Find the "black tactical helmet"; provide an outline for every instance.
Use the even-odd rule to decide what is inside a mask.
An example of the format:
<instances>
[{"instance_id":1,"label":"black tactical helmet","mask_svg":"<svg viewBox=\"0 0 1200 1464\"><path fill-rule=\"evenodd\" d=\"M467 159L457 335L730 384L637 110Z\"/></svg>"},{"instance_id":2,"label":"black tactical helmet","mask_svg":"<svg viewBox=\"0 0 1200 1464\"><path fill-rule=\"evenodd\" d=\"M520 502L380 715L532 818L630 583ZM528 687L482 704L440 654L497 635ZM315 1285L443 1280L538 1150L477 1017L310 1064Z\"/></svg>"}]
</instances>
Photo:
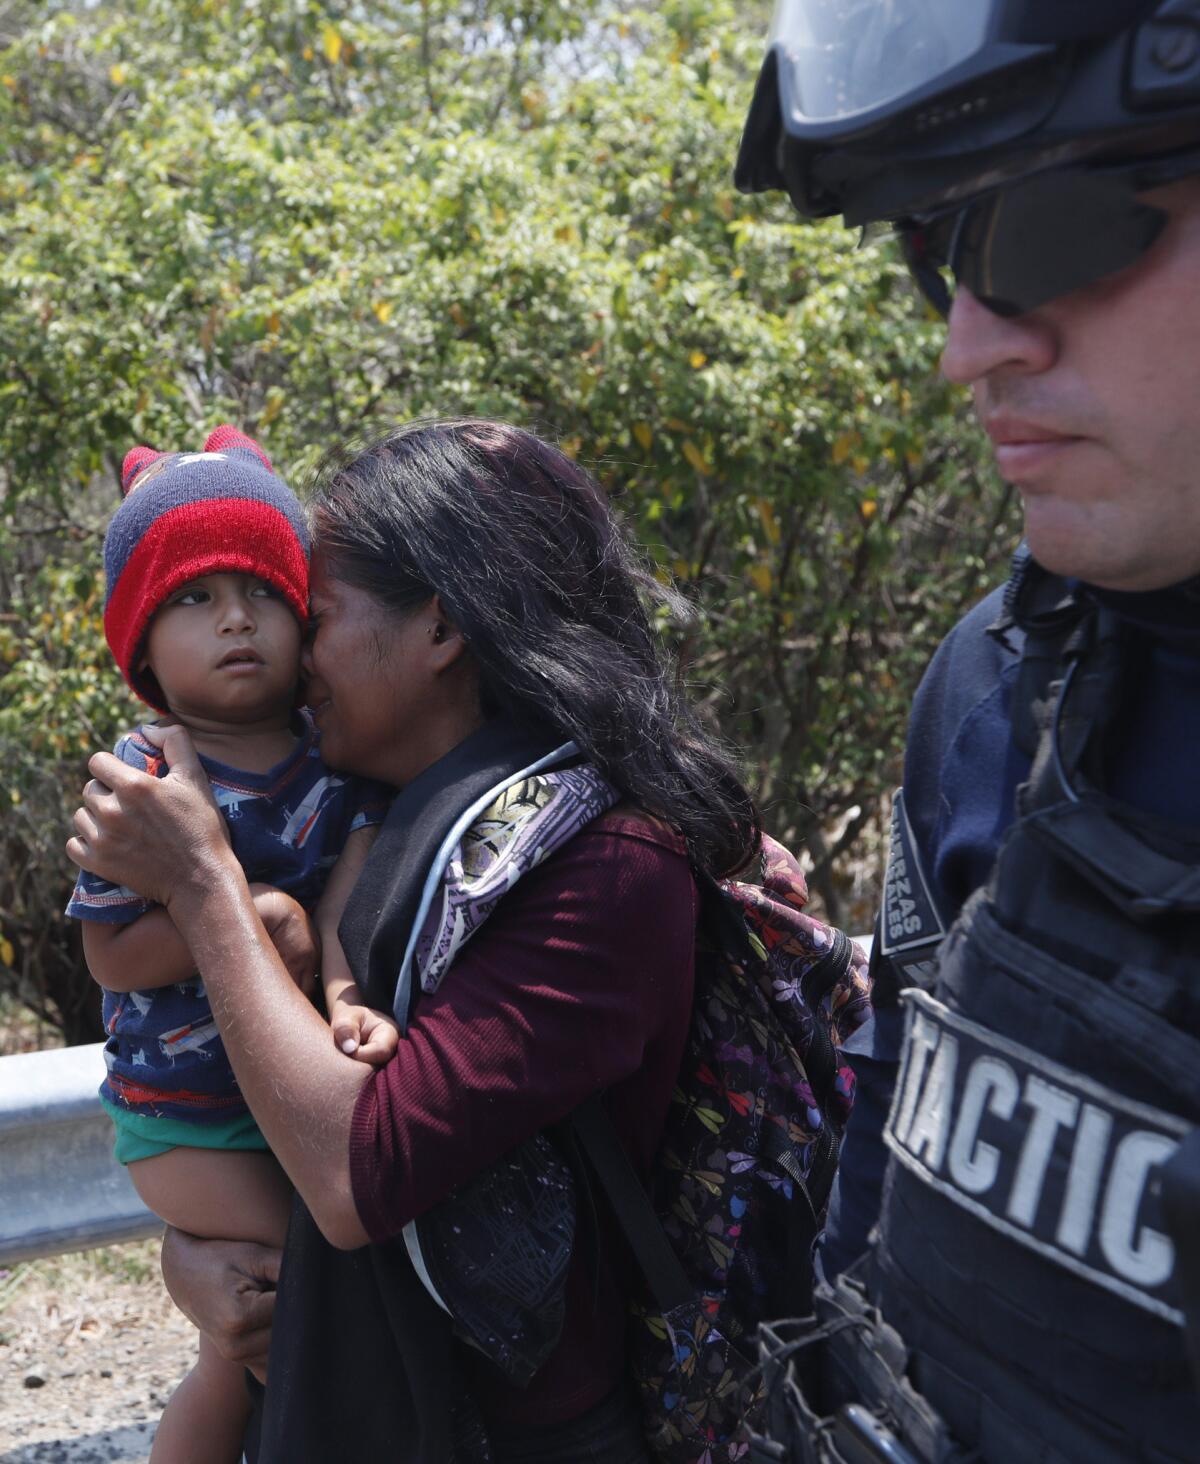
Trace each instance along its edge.
<instances>
[{"instance_id":1,"label":"black tactical helmet","mask_svg":"<svg viewBox=\"0 0 1200 1464\"><path fill-rule=\"evenodd\" d=\"M898 223L915 275L934 303L944 310L950 297L940 275L946 266L983 301L1002 313L1017 313L1131 263L1157 238L1167 215L1137 200L1140 192L1200 170L1200 0L780 0L739 153L734 181L745 192L785 188L798 211L813 218L841 212L849 226L884 219Z\"/></svg>"}]
</instances>

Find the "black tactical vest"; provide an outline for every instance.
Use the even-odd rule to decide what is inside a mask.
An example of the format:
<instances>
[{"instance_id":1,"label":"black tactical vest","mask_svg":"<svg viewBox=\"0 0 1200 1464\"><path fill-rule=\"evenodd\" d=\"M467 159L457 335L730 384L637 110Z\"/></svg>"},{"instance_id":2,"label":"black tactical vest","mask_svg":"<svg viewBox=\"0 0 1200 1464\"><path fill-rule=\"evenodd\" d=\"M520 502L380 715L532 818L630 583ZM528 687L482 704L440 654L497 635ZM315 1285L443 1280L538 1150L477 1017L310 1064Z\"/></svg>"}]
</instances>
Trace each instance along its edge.
<instances>
[{"instance_id":1,"label":"black tactical vest","mask_svg":"<svg viewBox=\"0 0 1200 1464\"><path fill-rule=\"evenodd\" d=\"M1061 672L1037 710L1038 740L1033 767L988 885L972 896L944 941L931 990L907 990L908 1032L886 1136L891 1153L875 1260L873 1297L911 1351L910 1377L958 1437L991 1464L1146 1464L1200 1459L1200 1411L1188 1363L1178 1257L1162 1213L1161 1167L1200 1119L1200 833L1141 815L1104 793L1105 740L1121 705L1123 674L1138 652L1130 633L1101 610L1085 614L1057 644Z\"/></svg>"}]
</instances>

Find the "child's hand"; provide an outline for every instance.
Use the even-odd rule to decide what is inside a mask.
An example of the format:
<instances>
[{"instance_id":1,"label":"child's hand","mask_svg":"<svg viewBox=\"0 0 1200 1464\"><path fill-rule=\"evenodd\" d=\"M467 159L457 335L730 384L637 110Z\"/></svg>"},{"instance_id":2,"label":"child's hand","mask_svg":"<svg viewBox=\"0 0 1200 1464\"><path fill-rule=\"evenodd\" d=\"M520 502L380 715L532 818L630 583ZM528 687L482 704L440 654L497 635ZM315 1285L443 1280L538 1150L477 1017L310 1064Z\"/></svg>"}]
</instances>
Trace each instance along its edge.
<instances>
[{"instance_id":1,"label":"child's hand","mask_svg":"<svg viewBox=\"0 0 1200 1464\"><path fill-rule=\"evenodd\" d=\"M293 897L269 885L254 883L249 886L256 910L279 955L299 989L310 998L314 990L321 949L319 934L310 916Z\"/></svg>"},{"instance_id":2,"label":"child's hand","mask_svg":"<svg viewBox=\"0 0 1200 1464\"><path fill-rule=\"evenodd\" d=\"M399 1029L393 1019L384 1013L359 1004L336 1002L330 1012L330 1023L336 1045L341 1052L357 1060L381 1067L392 1058L398 1047Z\"/></svg>"}]
</instances>

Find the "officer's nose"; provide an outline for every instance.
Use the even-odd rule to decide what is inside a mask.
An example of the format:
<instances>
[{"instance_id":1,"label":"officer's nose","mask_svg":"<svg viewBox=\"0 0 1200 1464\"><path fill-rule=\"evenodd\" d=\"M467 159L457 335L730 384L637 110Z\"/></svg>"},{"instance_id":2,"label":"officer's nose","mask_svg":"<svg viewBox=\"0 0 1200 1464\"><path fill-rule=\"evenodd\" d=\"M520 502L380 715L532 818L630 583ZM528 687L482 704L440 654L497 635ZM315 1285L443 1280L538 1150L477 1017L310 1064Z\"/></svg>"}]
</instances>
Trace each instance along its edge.
<instances>
[{"instance_id":1,"label":"officer's nose","mask_svg":"<svg viewBox=\"0 0 1200 1464\"><path fill-rule=\"evenodd\" d=\"M942 373L949 381L962 385L975 385L999 370L1019 374L1034 374L1048 369L1057 357L1056 333L1042 311L1034 311L1018 317L1004 317L985 307L967 290L960 287L955 294L948 321L947 336L940 363Z\"/></svg>"}]
</instances>

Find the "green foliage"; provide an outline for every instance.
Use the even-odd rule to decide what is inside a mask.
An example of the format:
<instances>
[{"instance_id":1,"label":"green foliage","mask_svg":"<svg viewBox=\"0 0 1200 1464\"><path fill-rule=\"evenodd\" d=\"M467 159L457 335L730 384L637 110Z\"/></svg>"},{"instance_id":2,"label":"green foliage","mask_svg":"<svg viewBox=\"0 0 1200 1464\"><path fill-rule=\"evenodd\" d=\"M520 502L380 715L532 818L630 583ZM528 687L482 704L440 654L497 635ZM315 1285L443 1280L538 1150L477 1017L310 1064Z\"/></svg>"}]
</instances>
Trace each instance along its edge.
<instances>
[{"instance_id":1,"label":"green foliage","mask_svg":"<svg viewBox=\"0 0 1200 1464\"><path fill-rule=\"evenodd\" d=\"M27 984L21 992L39 1012L50 1009L58 1023L75 1038L100 1035L94 988L81 972L78 943L62 912L70 892L73 870L64 853L70 809L76 805L89 753L113 745L114 729L137 720L137 704L113 672L102 632L103 576L96 563L54 561L17 585L11 611L0 623L0 750L7 772L0 805L0 962L12 968L19 950Z\"/></svg>"},{"instance_id":2,"label":"green foliage","mask_svg":"<svg viewBox=\"0 0 1200 1464\"><path fill-rule=\"evenodd\" d=\"M680 0L641 9L617 0L336 4L305 0L130 0L124 4L11 6L0 69L0 491L8 517L0 542L23 596L0 660L6 706L0 738L20 798L49 781L69 807L83 745L107 744L130 713L98 636L94 533L70 544L84 486L115 482L120 455L134 442L194 446L221 419L255 432L294 483L335 443L417 414L499 414L546 431L597 471L659 563L703 608L698 624L674 630L697 696L748 754L775 833L810 841L822 890L837 915L835 870L892 781L911 690L940 633L991 577L1011 544L1013 522L958 400L934 375L941 328L923 313L888 242L863 244L835 226L800 227L781 200L739 198L729 175L765 32L766 6ZM44 616L70 627L68 657Z\"/></svg>"}]
</instances>

